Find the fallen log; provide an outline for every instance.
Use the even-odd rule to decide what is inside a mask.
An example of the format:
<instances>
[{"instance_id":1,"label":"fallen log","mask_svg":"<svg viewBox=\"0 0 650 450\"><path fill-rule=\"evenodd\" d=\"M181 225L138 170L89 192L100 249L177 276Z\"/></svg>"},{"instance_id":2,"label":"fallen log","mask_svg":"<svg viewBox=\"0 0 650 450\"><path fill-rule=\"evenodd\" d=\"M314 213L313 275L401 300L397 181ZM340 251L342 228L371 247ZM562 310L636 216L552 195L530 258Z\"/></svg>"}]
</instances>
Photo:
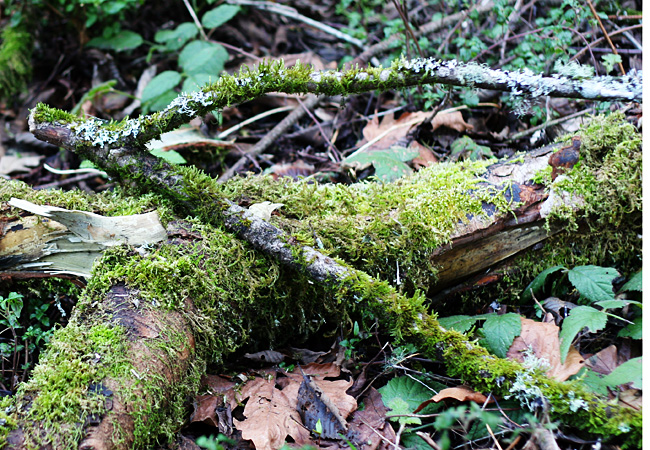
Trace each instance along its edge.
<instances>
[{"instance_id":1,"label":"fallen log","mask_svg":"<svg viewBox=\"0 0 650 450\"><path fill-rule=\"evenodd\" d=\"M31 446L118 448L144 447L174 432L182 397L196 388L197 375L207 361L213 362L247 342L308 334L329 318L371 313L400 342L412 342L427 356L444 361L450 376L458 376L476 389L506 396L518 375L526 371L518 363L497 359L458 333L442 329L434 319L419 288L435 293L438 280L449 285L547 237L543 227L527 230L534 236L471 268L457 265L463 243L467 252L510 233L546 223L549 217L568 219L554 224L574 230L578 220L588 220L595 230L629 221L640 212L640 141L629 125L610 119L598 119L582 134L581 163L551 183L552 169L547 163L549 149L493 166L464 163L437 166L391 185L363 184L347 187L261 179L236 179L222 187L203 175L154 160L144 152L105 152L109 167L119 167L142 181L140 189L156 192L148 206L172 204L176 215L196 217L181 232L167 226L167 242L149 250L118 246L106 251L96 267L70 326L58 332L32 380L20 388L11 420L16 425L9 442ZM619 436L629 443L639 442L641 415L589 394L577 382L559 383L535 373L532 378L552 406L552 417L609 439ZM241 199L256 203L271 200L284 204L278 217L261 218L238 204ZM71 404L50 401L71 364L79 369L65 387L76 386ZM125 313L180 316L180 329L166 329L166 319L141 327L152 319L122 320ZM66 138L65 125L55 123L36 127L36 135ZM1 199L29 195L27 190L2 180ZM157 336L144 336L144 345L157 351L142 351L128 339L152 328ZM39 193L41 201L65 206L64 194ZM567 394L585 401L589 408L574 412L566 402ZM220 229L221 224L260 251L254 250ZM70 336L102 336L102 339L74 339ZM138 363L139 356L161 364ZM116 295L126 295L126 304L115 301ZM497 254L488 244L482 254ZM177 235L195 238L177 241ZM633 224L626 232L639 231ZM70 407L63 414L59 405ZM380 279L392 280L394 287ZM106 406L110 395L113 407ZM72 351L69 342L79 346Z\"/></svg>"}]
</instances>

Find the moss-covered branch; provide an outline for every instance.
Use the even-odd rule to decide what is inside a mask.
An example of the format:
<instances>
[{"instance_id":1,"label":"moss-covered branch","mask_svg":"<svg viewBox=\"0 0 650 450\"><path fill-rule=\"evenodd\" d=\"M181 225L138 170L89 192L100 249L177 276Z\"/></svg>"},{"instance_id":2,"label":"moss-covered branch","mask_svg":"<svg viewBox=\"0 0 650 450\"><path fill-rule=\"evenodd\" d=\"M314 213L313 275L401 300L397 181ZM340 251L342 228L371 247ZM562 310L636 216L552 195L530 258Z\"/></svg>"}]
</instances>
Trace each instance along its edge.
<instances>
[{"instance_id":1,"label":"moss-covered branch","mask_svg":"<svg viewBox=\"0 0 650 450\"><path fill-rule=\"evenodd\" d=\"M68 124L71 134L68 139L77 146L141 147L162 133L173 130L197 116L201 116L210 111L250 100L271 92L298 93L310 93L322 95L348 95L377 90L397 89L417 85L440 83L451 85L491 89L509 92L513 95L534 98L549 96L580 98L607 101L641 101L642 79L641 72L633 72L623 77L573 78L561 75L543 76L527 71L504 71L486 68L478 64L430 59L408 60L395 61L390 68L357 68L344 71L328 71L314 72L311 67L299 64L288 68L280 61L263 63L255 70L245 68L233 76L225 75L196 93L180 95L162 111L135 119L127 119L119 123L109 123L93 118L83 119L70 114L41 107L37 108L32 115L35 126L56 122Z\"/></svg>"}]
</instances>

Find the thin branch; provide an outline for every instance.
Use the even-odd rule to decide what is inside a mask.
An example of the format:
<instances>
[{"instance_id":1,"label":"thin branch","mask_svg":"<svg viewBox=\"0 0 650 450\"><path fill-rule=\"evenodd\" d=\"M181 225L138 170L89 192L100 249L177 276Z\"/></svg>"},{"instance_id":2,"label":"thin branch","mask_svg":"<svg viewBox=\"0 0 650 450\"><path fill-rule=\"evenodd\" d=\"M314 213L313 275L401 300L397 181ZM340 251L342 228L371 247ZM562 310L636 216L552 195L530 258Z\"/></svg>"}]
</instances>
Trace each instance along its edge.
<instances>
[{"instance_id":1,"label":"thin branch","mask_svg":"<svg viewBox=\"0 0 650 450\"><path fill-rule=\"evenodd\" d=\"M226 3L244 6L249 6L268 11L303 22L308 25L332 35L359 48L363 48L365 44L360 40L343 33L336 29L305 16L297 12L294 8L284 5L272 2L251 0L228 0Z\"/></svg>"}]
</instances>

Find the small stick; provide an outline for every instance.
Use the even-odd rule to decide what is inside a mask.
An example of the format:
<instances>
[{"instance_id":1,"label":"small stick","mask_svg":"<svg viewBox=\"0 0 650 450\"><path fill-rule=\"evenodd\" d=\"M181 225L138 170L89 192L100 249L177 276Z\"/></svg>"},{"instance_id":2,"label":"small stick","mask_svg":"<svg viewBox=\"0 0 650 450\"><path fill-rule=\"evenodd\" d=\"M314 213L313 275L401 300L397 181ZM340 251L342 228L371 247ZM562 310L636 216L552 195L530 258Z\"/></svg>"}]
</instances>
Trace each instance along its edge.
<instances>
[{"instance_id":1,"label":"small stick","mask_svg":"<svg viewBox=\"0 0 650 450\"><path fill-rule=\"evenodd\" d=\"M588 4L593 15L597 21L604 35L604 36L612 50L615 55L619 56L616 48L612 42L609 35L606 30L595 8L590 0L586 0ZM621 62L617 62L622 75L625 75L626 73L623 66Z\"/></svg>"}]
</instances>

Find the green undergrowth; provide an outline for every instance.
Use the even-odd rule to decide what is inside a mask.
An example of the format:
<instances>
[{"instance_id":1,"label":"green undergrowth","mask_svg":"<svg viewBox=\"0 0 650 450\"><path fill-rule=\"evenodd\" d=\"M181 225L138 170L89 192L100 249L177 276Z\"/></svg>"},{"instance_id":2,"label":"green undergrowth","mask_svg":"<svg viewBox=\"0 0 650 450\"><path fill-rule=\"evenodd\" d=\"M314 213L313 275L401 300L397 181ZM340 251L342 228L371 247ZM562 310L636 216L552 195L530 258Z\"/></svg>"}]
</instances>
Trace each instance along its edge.
<instances>
[{"instance_id":1,"label":"green undergrowth","mask_svg":"<svg viewBox=\"0 0 650 450\"><path fill-rule=\"evenodd\" d=\"M12 25L7 23L2 31L0 49L0 99L8 100L22 91L30 80L32 71L31 58L33 47L33 36L28 30L25 24Z\"/></svg>"},{"instance_id":2,"label":"green undergrowth","mask_svg":"<svg viewBox=\"0 0 650 450\"><path fill-rule=\"evenodd\" d=\"M425 297L419 293L411 297L398 294L385 281L379 281L362 273L345 281L342 289L337 292L344 297L349 294L357 302L361 296L368 319L379 320L382 327L394 337L396 345L413 344L419 352L431 359L444 361L448 376L457 377L464 383L481 392L489 392L498 397L517 399L523 405L531 405L530 411L536 412L538 403L540 409L548 413L551 420L592 433L608 441L622 439L625 448L633 448L641 444L642 413L613 402L608 402L588 391L579 379L566 382L559 382L546 377L541 369L527 368L514 361L497 358L482 347L468 340L464 334L441 328L435 317L428 310Z\"/></svg>"}]
</instances>

